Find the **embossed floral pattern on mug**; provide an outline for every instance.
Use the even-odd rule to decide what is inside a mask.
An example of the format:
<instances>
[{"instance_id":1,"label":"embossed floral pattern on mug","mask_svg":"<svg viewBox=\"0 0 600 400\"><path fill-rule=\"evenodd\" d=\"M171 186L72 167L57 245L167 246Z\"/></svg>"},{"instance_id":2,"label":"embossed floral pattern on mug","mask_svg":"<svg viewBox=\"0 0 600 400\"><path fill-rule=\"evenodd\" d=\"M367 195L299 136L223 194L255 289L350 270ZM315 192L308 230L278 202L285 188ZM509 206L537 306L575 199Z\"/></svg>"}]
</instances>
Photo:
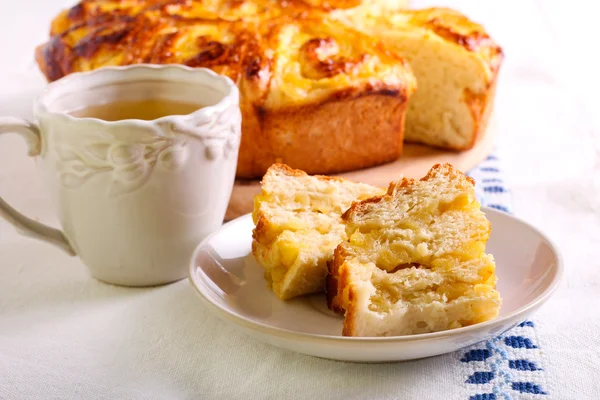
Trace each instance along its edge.
<instances>
[{"instance_id":1,"label":"embossed floral pattern on mug","mask_svg":"<svg viewBox=\"0 0 600 400\"><path fill-rule=\"evenodd\" d=\"M216 120L212 118L187 118L184 123L160 122L154 125L129 130L125 133L117 132L110 133L99 129L95 133L89 132L86 136L85 142L64 144L57 146L57 154L62 163L59 171L61 184L68 188L77 188L98 173L110 173L112 178L108 196L115 196L134 191L146 183L156 167L175 172L186 163L189 156L188 140L199 140L205 145L204 155L208 160L236 157L240 138L234 133L236 124L239 124L239 115L233 112L225 112ZM215 127L221 128L215 132Z\"/></svg>"},{"instance_id":2,"label":"embossed floral pattern on mug","mask_svg":"<svg viewBox=\"0 0 600 400\"><path fill-rule=\"evenodd\" d=\"M148 133L148 137L134 143L119 140L118 135L108 133L104 131L94 135L96 139L89 140L83 145L64 144L57 147L57 152L62 164L59 172L61 183L67 188L76 188L80 186L97 173L108 172L112 173L112 180L108 194L112 196L130 192L140 187L147 181L157 164L169 170L176 171L186 162L187 154L185 141L174 137L157 137Z\"/></svg>"}]
</instances>

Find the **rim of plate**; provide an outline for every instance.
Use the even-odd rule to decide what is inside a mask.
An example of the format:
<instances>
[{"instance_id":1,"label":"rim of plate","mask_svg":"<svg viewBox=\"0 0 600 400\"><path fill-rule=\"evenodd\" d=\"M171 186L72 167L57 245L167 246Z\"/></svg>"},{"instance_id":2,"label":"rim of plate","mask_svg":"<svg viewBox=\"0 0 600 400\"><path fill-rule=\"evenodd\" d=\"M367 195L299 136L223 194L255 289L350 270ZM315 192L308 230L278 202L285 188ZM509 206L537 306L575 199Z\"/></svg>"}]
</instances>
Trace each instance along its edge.
<instances>
[{"instance_id":1,"label":"rim of plate","mask_svg":"<svg viewBox=\"0 0 600 400\"><path fill-rule=\"evenodd\" d=\"M216 231L201 241L194 251L190 260L188 272L190 282L203 300L223 315L236 322L263 333L291 337L302 340L345 341L349 342L382 343L430 340L472 332L484 329L489 326L500 325L504 322L516 319L530 310L542 305L553 293L561 281L564 272L563 259L561 254L554 241L534 226L527 222L510 214L487 207L481 207L484 213L496 214L522 224L534 231L549 244L556 256L556 272L552 281L542 293L530 302L524 305L513 312L505 316L469 326L437 332L409 335L381 337L354 337L308 333L295 331L277 327L253 320L224 308L215 303L210 297L204 294L195 276L195 261L199 251L226 227L240 223L245 219L251 218L251 213L246 214L225 223Z\"/></svg>"}]
</instances>

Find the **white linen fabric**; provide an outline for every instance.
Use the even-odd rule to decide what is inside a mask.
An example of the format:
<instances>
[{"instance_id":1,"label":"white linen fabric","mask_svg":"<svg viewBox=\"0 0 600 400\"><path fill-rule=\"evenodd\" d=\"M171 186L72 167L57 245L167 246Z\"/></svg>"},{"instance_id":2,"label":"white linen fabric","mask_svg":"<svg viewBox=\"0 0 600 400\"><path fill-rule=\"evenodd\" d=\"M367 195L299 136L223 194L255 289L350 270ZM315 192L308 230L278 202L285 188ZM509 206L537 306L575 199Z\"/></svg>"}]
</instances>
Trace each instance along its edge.
<instances>
[{"instance_id":1,"label":"white linen fabric","mask_svg":"<svg viewBox=\"0 0 600 400\"><path fill-rule=\"evenodd\" d=\"M562 249L566 270L563 282L553 298L528 322L494 341L448 355L404 363L366 365L335 362L284 351L253 340L212 315L201 304L187 281L150 289L125 289L94 281L77 258L71 258L51 246L17 235L8 224L0 220L0 399L475 399L600 399L600 380L595 372L600 366L600 308L596 307L600 285L597 251L600 247L600 119L591 113L600 90L597 79L594 36L586 32L596 21L595 2L507 1L450 0L446 1L413 1L414 6L447 5L458 9L485 25L505 50L506 60L500 75L496 112L499 126L495 153L503 162L502 188L511 188L511 202L501 202L502 191L482 192L489 204L513 208L514 213L547 233ZM72 4L71 0L2 1L0 9L0 114L30 118L31 102L45 83L31 59L34 46L46 39L49 21L61 8ZM25 156L25 145L14 136L0 138L0 194L26 214L48 223L57 223L33 162Z\"/></svg>"}]
</instances>

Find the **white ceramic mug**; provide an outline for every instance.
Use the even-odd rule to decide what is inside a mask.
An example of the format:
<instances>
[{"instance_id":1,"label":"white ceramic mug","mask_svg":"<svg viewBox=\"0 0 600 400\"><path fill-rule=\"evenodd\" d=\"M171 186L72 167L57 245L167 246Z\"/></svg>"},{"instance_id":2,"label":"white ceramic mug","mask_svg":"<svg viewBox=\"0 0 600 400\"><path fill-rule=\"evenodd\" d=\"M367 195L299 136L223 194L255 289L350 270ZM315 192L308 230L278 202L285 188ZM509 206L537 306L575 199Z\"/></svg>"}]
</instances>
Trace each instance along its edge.
<instances>
[{"instance_id":1,"label":"white ceramic mug","mask_svg":"<svg viewBox=\"0 0 600 400\"><path fill-rule=\"evenodd\" d=\"M30 156L39 156L39 164L58 214L62 230L58 230L39 223L19 213L0 198L0 214L24 234L53 243L73 255L78 255L97 279L118 285L145 286L168 283L185 277L189 258L197 244L222 224L234 182L241 131L238 89L230 79L206 69L197 69L173 65L140 65L101 68L90 72L72 74L48 85L33 105L37 124L13 118L0 118L0 133L18 133L28 142ZM110 122L92 118L78 118L66 113L75 109L117 101L141 100L150 98L201 104L206 106L190 114L169 116L150 121L133 119Z\"/></svg>"}]
</instances>

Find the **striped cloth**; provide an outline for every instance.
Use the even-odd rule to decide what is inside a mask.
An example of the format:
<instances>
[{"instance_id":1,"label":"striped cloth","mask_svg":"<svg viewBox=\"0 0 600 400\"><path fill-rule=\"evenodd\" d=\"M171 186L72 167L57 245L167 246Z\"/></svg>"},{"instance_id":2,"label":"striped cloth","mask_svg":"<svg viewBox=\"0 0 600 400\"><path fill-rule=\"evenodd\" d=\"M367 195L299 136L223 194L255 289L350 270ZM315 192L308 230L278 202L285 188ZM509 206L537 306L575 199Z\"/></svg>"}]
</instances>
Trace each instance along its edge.
<instances>
[{"instance_id":1,"label":"striped cloth","mask_svg":"<svg viewBox=\"0 0 600 400\"><path fill-rule=\"evenodd\" d=\"M454 362L458 365L466 392L465 398L469 400L516 400L549 399L548 387L543 367L542 351L538 344L534 320L527 320L504 334L484 343L480 343L469 348L458 351L453 356ZM467 174L476 180L476 193L479 201L484 206L512 213L511 196L502 176L500 160L493 154Z\"/></svg>"}]
</instances>

